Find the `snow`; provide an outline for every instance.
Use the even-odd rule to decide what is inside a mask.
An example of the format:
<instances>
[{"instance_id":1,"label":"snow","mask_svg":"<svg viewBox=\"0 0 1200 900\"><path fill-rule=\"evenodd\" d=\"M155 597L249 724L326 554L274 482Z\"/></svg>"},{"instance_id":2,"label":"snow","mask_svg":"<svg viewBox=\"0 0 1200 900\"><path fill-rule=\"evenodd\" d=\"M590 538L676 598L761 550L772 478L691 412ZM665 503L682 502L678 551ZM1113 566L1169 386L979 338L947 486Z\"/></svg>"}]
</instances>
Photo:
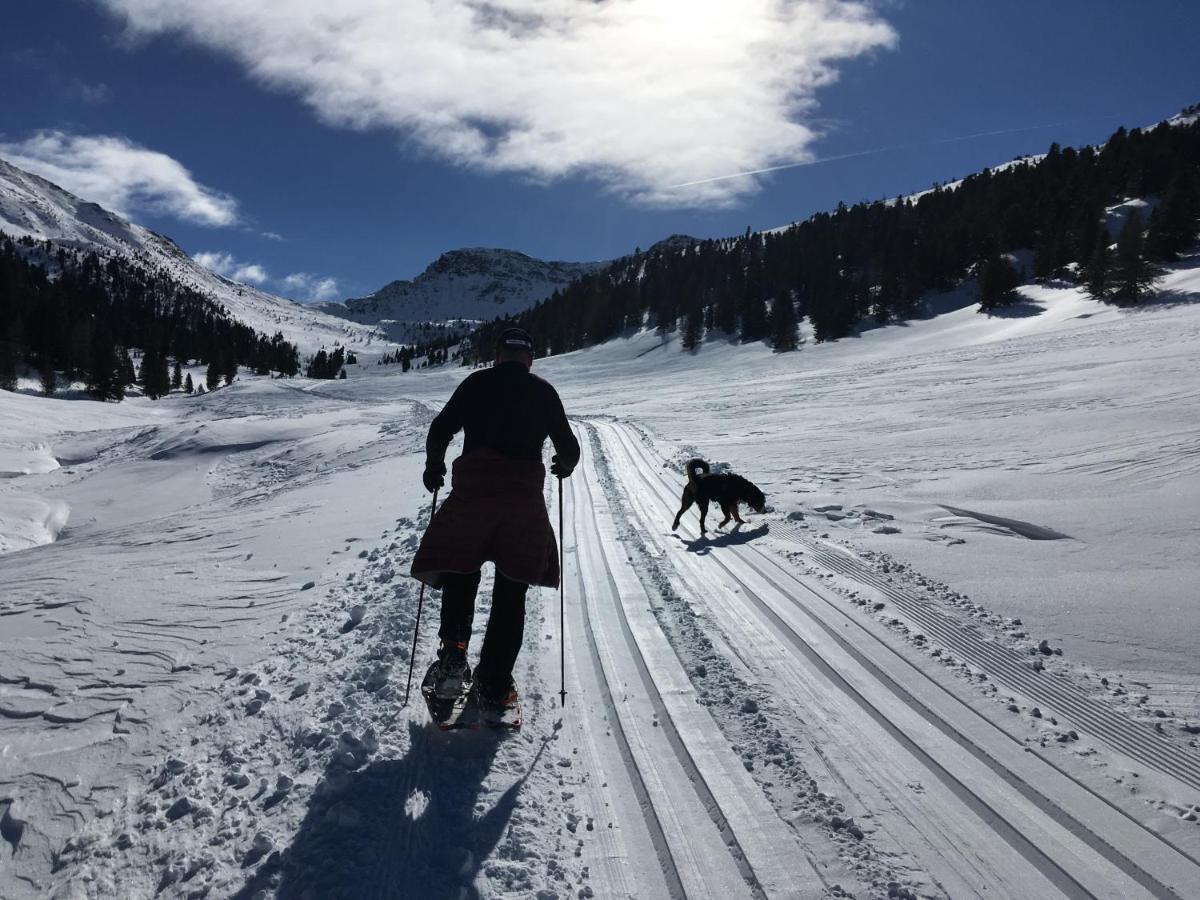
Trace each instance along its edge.
<instances>
[{"instance_id":1,"label":"snow","mask_svg":"<svg viewBox=\"0 0 1200 900\"><path fill-rule=\"evenodd\" d=\"M426 427L466 369L407 372L359 365L341 382L248 377L207 395L107 404L0 392L0 896L11 897L703 897L1151 897L1194 895L1200 854L1200 612L1195 601L1200 395L1193 353L1200 330L1200 259L1170 271L1157 301L1137 310L1100 305L1069 285L1025 286L1018 304L991 317L977 313L968 289L930 299L930 317L783 354L713 338L696 354L650 331L535 364L561 392L586 452L564 492L564 633L557 591L531 590L524 651L517 665L526 723L518 735L436 732L418 698L401 706L421 587L405 574L430 510L420 483ZM694 510L672 534L685 460L697 455L746 475L766 491L769 509L740 528L700 535ZM415 681L433 658L439 595L424 593ZM490 574L484 573L477 632L488 612ZM547 480L546 504L557 513L559 486Z\"/></svg>"}]
</instances>

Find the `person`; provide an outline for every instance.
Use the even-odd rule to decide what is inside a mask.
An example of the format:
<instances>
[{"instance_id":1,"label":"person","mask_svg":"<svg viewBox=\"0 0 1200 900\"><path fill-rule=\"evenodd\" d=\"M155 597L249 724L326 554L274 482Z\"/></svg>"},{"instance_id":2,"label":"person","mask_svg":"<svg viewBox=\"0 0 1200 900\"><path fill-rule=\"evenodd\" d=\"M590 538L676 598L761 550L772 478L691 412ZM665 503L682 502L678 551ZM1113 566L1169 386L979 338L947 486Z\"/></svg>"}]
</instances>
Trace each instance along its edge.
<instances>
[{"instance_id":1,"label":"person","mask_svg":"<svg viewBox=\"0 0 1200 900\"><path fill-rule=\"evenodd\" d=\"M492 606L471 687L483 707L504 708L516 702L512 672L523 642L526 590L532 584L556 588L560 577L557 545L542 497L545 475L541 452L548 436L556 450L550 471L560 479L569 477L580 457L580 447L568 423L561 399L552 385L532 373L535 344L526 330L508 327L498 337L494 366L471 373L458 387L428 429L423 484L431 493L444 485L446 449L456 433L464 431L463 453L453 463L451 493L433 516L412 563L411 575L442 592L438 658L427 677L434 679L436 697L447 699L459 696L472 675L467 656L482 565L487 560L496 566Z\"/></svg>"}]
</instances>

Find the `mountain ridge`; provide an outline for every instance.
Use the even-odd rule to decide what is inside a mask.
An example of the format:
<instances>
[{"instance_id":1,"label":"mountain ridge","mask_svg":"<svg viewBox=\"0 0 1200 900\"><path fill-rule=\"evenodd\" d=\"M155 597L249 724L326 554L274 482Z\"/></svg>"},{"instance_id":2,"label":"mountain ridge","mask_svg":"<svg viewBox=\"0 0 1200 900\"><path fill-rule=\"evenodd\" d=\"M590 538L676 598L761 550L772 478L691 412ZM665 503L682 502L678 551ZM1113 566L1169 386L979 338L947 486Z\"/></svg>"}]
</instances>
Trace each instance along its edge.
<instances>
[{"instance_id":1,"label":"mountain ridge","mask_svg":"<svg viewBox=\"0 0 1200 900\"><path fill-rule=\"evenodd\" d=\"M203 267L168 237L136 223L96 203L80 197L42 177L0 158L0 232L16 239L26 237L71 249L124 257L145 269L159 272L221 304L232 317L267 336L279 331L305 355L338 343L361 352L386 351L391 346L378 330L328 315L322 311L224 277Z\"/></svg>"},{"instance_id":2,"label":"mountain ridge","mask_svg":"<svg viewBox=\"0 0 1200 900\"><path fill-rule=\"evenodd\" d=\"M489 320L502 315L522 312L580 277L603 268L608 262L545 261L516 250L502 248L468 247L445 251L413 279L395 279L369 295L343 301L314 304L320 310L358 323L382 327L394 340L411 340L426 330L427 323L443 323L456 320L467 322Z\"/></svg>"}]
</instances>

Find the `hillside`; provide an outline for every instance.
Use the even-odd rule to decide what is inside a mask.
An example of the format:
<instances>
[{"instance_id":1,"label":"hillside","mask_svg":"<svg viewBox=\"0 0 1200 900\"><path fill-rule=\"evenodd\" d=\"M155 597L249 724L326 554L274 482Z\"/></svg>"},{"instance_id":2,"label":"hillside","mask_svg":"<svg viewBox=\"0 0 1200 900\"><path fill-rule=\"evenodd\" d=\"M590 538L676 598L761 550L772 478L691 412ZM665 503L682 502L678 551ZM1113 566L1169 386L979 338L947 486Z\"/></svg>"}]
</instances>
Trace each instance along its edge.
<instances>
[{"instance_id":1,"label":"hillside","mask_svg":"<svg viewBox=\"0 0 1200 900\"><path fill-rule=\"evenodd\" d=\"M281 331L285 339L297 346L303 356L337 343L362 352L382 352L392 347L378 330L331 316L301 304L219 276L195 262L171 240L69 192L40 177L0 160L0 232L14 238L29 237L81 250L94 250L103 257L119 256L150 271L162 273L182 287L191 289L222 305L232 317L251 328L268 335Z\"/></svg>"},{"instance_id":2,"label":"hillside","mask_svg":"<svg viewBox=\"0 0 1200 900\"><path fill-rule=\"evenodd\" d=\"M779 351L796 349L799 322L806 320L818 342L849 336L863 324L903 322L925 314L928 298L977 280L984 307L1014 303L1021 274L1011 260L1024 259L1028 278L1047 285L1063 279L1084 284L1097 299L1135 305L1145 294L1152 268L1176 260L1193 245L1200 220L1200 127L1193 109L1150 129L1118 129L1101 147L1051 147L1046 153L986 169L964 179L897 200L839 206L786 228L658 248L613 262L517 318L554 354L599 344L649 323L664 333L680 328L685 346L700 350L707 340L765 341ZM1104 230L1117 224L1108 211L1131 200L1147 201L1128 235ZM497 324L482 329L477 343L483 358Z\"/></svg>"}]
</instances>

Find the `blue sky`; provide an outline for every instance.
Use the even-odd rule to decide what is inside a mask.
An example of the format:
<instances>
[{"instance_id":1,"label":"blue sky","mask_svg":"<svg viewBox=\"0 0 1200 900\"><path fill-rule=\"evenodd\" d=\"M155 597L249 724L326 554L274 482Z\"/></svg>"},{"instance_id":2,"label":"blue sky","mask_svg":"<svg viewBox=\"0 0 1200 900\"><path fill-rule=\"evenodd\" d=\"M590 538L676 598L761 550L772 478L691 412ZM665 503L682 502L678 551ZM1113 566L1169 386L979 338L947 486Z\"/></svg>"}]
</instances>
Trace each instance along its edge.
<instances>
[{"instance_id":1,"label":"blue sky","mask_svg":"<svg viewBox=\"0 0 1200 900\"><path fill-rule=\"evenodd\" d=\"M719 236L780 225L838 204L914 191L1059 142L1069 146L1099 141L1119 125L1150 124L1200 100L1200 5L1184 0L1137 4L1115 0L993 3L927 0L857 7L755 0L737 4L654 0L624 5L645 15L599 15L606 5L565 0L503 0L487 7L488 22L470 0L348 0L334 7L311 0L180 4L162 0L43 0L8 5L0 38L0 156L38 162L70 179L217 266L297 298L357 296L420 271L445 249L500 245L550 259L600 259L619 255L674 233ZM745 178L708 181L713 176L789 162L842 156L884 150ZM319 10L345 7L354 18L332 28ZM558 39L537 31L549 20Z\"/></svg>"}]
</instances>

